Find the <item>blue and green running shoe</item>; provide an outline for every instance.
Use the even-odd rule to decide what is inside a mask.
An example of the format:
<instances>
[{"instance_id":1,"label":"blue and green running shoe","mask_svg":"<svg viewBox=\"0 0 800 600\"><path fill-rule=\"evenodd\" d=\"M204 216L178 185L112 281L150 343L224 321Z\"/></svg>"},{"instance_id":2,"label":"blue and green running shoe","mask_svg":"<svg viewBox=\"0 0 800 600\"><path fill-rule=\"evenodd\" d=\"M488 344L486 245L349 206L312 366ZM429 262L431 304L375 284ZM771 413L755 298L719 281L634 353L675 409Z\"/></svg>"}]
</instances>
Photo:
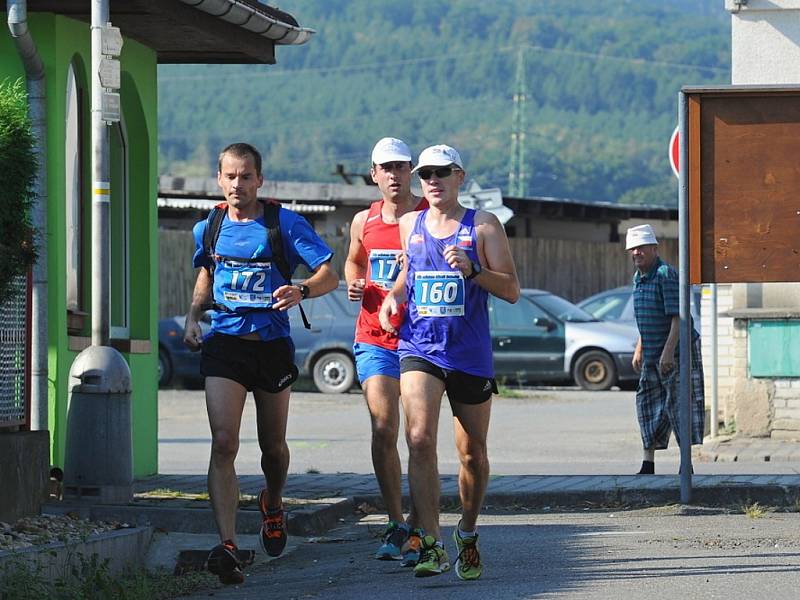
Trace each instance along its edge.
<instances>
[{"instance_id":1,"label":"blue and green running shoe","mask_svg":"<svg viewBox=\"0 0 800 600\"><path fill-rule=\"evenodd\" d=\"M404 523L399 523L395 521L390 521L387 526L382 536L382 543L374 557L379 560L401 560L401 549L409 534L409 527Z\"/></svg>"},{"instance_id":2,"label":"blue and green running shoe","mask_svg":"<svg viewBox=\"0 0 800 600\"><path fill-rule=\"evenodd\" d=\"M423 530L419 528L412 528L401 550L401 567L414 567L417 563L419 559L422 540L424 536Z\"/></svg>"}]
</instances>

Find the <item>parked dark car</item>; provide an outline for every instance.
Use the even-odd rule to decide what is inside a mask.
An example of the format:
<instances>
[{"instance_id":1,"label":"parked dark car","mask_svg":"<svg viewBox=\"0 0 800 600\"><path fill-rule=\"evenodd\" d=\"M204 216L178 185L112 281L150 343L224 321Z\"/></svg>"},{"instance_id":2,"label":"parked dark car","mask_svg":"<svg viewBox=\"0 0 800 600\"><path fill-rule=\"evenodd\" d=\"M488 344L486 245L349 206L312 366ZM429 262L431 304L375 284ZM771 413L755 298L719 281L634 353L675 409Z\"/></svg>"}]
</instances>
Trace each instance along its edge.
<instances>
[{"instance_id":1,"label":"parked dark car","mask_svg":"<svg viewBox=\"0 0 800 600\"><path fill-rule=\"evenodd\" d=\"M518 302L512 305L491 295L489 305L496 378L525 382L555 382L572 381L588 390L605 390L614 385L626 386L639 378L630 365L638 336L636 328L629 325L600 321L579 307L556 295L540 290L524 289Z\"/></svg>"},{"instance_id":2,"label":"parked dark car","mask_svg":"<svg viewBox=\"0 0 800 600\"><path fill-rule=\"evenodd\" d=\"M295 361L302 377L310 377L319 391L330 393L346 392L354 385L356 378L352 348L355 329L355 321L360 305L349 301L344 283L338 289L324 296L303 301L303 306L312 328L305 330L299 310L293 307L289 312L291 330L296 349ZM159 386L166 386L179 380L191 384L202 383L202 378L199 369L199 352L191 352L182 344L185 315L159 320ZM207 314L201 323L204 334L211 328L209 318Z\"/></svg>"}]
</instances>

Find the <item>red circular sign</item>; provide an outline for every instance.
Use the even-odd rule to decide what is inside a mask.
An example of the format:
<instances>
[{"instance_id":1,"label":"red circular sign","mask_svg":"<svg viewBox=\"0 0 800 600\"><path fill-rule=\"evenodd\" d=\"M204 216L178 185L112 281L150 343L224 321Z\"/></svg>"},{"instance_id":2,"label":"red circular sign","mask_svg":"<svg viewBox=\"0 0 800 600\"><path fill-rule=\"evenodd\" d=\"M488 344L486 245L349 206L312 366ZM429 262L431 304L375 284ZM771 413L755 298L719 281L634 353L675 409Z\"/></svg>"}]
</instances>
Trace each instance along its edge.
<instances>
[{"instance_id":1,"label":"red circular sign","mask_svg":"<svg viewBox=\"0 0 800 600\"><path fill-rule=\"evenodd\" d=\"M670 165L676 177L679 177L680 165L680 150L679 131L679 127L676 127L670 139L669 146L669 155Z\"/></svg>"}]
</instances>

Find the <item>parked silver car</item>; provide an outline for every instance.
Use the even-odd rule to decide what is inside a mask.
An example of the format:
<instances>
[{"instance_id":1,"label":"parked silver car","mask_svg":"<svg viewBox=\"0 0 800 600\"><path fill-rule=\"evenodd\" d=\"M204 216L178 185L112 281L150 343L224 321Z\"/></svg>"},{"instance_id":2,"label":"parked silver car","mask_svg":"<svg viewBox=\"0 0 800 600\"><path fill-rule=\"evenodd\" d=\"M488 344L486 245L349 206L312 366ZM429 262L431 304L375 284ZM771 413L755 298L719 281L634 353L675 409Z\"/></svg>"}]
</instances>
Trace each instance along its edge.
<instances>
[{"instance_id":1,"label":"parked silver car","mask_svg":"<svg viewBox=\"0 0 800 600\"><path fill-rule=\"evenodd\" d=\"M639 379L631 363L639 333L634 326L601 321L565 299L545 291L524 288L518 302L512 305L491 295L489 304L495 371L498 380L506 379L525 382L558 382L570 380L587 390L604 390L616 385L628 387Z\"/></svg>"}]
</instances>

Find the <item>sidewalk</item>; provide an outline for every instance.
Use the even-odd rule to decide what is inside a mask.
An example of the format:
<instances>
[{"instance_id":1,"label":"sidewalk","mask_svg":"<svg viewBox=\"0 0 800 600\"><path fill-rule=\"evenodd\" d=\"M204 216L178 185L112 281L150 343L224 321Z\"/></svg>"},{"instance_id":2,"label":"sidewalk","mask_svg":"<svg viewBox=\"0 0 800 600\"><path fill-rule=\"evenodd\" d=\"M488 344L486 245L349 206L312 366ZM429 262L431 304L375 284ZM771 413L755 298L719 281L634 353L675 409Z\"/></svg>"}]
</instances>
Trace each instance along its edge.
<instances>
[{"instance_id":1,"label":"sidewalk","mask_svg":"<svg viewBox=\"0 0 800 600\"><path fill-rule=\"evenodd\" d=\"M213 546L216 530L213 514L208 504L205 475L162 474L138 480L134 483L134 501L126 505L77 505L63 502L47 504L42 511L61 514L75 512L88 519L123 521L132 525L152 527L156 531L148 558L148 566L174 569L179 551ZM680 478L673 475L503 475L491 476L484 504L487 513L494 509L517 507L536 510L622 508L680 503ZM693 463L736 461L742 463L762 463L759 474L697 474L693 476L691 504L739 508L757 502L763 505L796 507L800 501L800 443L763 439L719 438L693 450ZM358 509L368 512L382 503L374 474L337 473L333 474L289 474L285 490L285 501L289 514L289 536L304 537L323 534ZM252 500L243 504L238 517L238 530L243 533L257 532L260 525L260 513ZM459 504L457 475L441 475L441 505L455 507ZM264 484L262 475L239 476L241 496L255 498ZM778 462L795 474L763 474L763 462ZM403 495L408 498L408 483L403 477Z\"/></svg>"}]
</instances>

